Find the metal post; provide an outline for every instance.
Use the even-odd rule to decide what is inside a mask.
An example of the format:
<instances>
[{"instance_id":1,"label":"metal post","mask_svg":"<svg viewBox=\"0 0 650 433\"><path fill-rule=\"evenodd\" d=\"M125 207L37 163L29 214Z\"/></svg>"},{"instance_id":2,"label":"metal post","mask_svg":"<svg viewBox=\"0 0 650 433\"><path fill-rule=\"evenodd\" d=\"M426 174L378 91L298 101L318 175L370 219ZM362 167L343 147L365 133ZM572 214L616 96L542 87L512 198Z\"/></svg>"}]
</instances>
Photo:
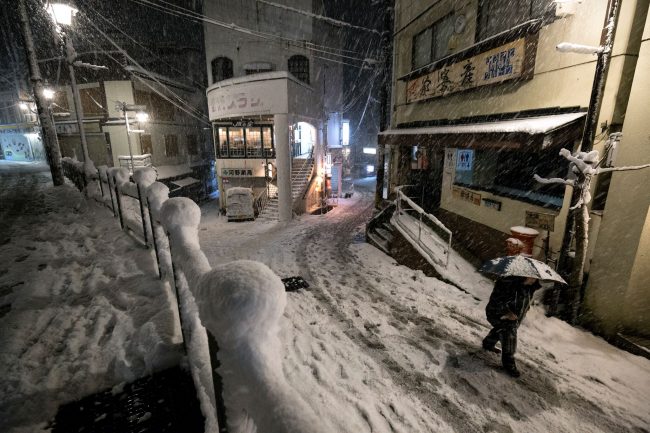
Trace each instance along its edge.
<instances>
[{"instance_id":1,"label":"metal post","mask_svg":"<svg viewBox=\"0 0 650 433\"><path fill-rule=\"evenodd\" d=\"M221 377L217 370L221 365L220 361L218 359L219 346L215 337L206 328L211 365L212 374L217 416L217 420L219 427L219 431L228 433L227 424L226 409L223 397L223 382Z\"/></svg>"},{"instance_id":2,"label":"metal post","mask_svg":"<svg viewBox=\"0 0 650 433\"><path fill-rule=\"evenodd\" d=\"M141 217L143 229L144 242L146 247L149 248L147 231L146 225L146 221L144 211L144 206L141 193L140 186L139 184L136 184L138 193L139 205L140 205Z\"/></svg>"},{"instance_id":3,"label":"metal post","mask_svg":"<svg viewBox=\"0 0 650 433\"><path fill-rule=\"evenodd\" d=\"M41 126L43 134L43 140L54 186L59 186L64 184L64 178L60 150L57 142L56 131L53 125L47 109L47 105L44 100L43 91L43 81L40 71L35 51L33 39L26 6L24 0L20 0L19 5L19 11L22 34L24 40L30 74L30 80L33 86L34 96Z\"/></svg>"},{"instance_id":4,"label":"metal post","mask_svg":"<svg viewBox=\"0 0 650 433\"><path fill-rule=\"evenodd\" d=\"M122 215L121 204L119 190L119 188L113 177L113 182L115 193L119 218L120 225L122 230L126 229L125 228Z\"/></svg>"},{"instance_id":5,"label":"metal post","mask_svg":"<svg viewBox=\"0 0 650 433\"><path fill-rule=\"evenodd\" d=\"M184 353L187 354L186 339L183 332L183 324L182 313L181 300L179 291L178 286L178 278L173 259L172 244L170 236L168 232L166 232L169 247L170 259L172 270L172 274L177 303L179 318L179 323L181 327L181 335L183 339L183 343Z\"/></svg>"},{"instance_id":6,"label":"metal post","mask_svg":"<svg viewBox=\"0 0 650 433\"><path fill-rule=\"evenodd\" d=\"M110 200L111 206L111 210L113 211L114 217L117 217L116 208L116 206L113 200L113 186L112 177L108 171L107 173L107 181Z\"/></svg>"},{"instance_id":7,"label":"metal post","mask_svg":"<svg viewBox=\"0 0 650 433\"><path fill-rule=\"evenodd\" d=\"M150 224L152 235L153 247L154 247L157 264L158 267L159 279L162 279L162 273L159 255L157 241L156 237L154 221L153 216L150 210L150 204L147 196L147 207L149 216Z\"/></svg>"},{"instance_id":8,"label":"metal post","mask_svg":"<svg viewBox=\"0 0 650 433\"><path fill-rule=\"evenodd\" d=\"M66 34L64 34L69 73L71 82L71 86L73 94L73 98L81 142L84 161L90 161L85 132L83 124L83 109L77 84L73 64L76 58L76 54L70 37Z\"/></svg>"},{"instance_id":9,"label":"metal post","mask_svg":"<svg viewBox=\"0 0 650 433\"><path fill-rule=\"evenodd\" d=\"M97 169L99 183L101 196L102 204L104 203L104 197L103 182L101 177L101 173L99 169Z\"/></svg>"}]
</instances>

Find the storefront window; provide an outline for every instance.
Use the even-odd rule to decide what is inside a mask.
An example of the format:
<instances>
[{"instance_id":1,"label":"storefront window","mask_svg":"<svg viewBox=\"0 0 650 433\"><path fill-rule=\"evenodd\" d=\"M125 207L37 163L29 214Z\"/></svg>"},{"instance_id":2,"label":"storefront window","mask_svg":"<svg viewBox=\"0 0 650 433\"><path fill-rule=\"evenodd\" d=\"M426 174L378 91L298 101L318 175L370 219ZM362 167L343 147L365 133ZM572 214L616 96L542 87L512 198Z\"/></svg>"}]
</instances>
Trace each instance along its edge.
<instances>
[{"instance_id":1,"label":"storefront window","mask_svg":"<svg viewBox=\"0 0 650 433\"><path fill-rule=\"evenodd\" d=\"M228 145L227 128L223 127L219 127L221 128L218 128L218 139L219 155L222 157L228 157Z\"/></svg>"},{"instance_id":2,"label":"storefront window","mask_svg":"<svg viewBox=\"0 0 650 433\"><path fill-rule=\"evenodd\" d=\"M508 197L542 206L554 208L561 208L564 194L564 185L548 185L540 184L534 180L533 175L537 174L543 177L565 177L566 165L555 151L540 153L527 153L519 151L503 151L479 149L458 149L456 153L456 162L454 184L477 190L487 191L497 195Z\"/></svg>"},{"instance_id":3,"label":"storefront window","mask_svg":"<svg viewBox=\"0 0 650 433\"><path fill-rule=\"evenodd\" d=\"M264 157L271 158L275 157L274 152L272 133L272 127L262 127L262 135L263 145Z\"/></svg>"},{"instance_id":4,"label":"storefront window","mask_svg":"<svg viewBox=\"0 0 650 433\"><path fill-rule=\"evenodd\" d=\"M229 157L244 157L245 155L244 128L228 128L229 144Z\"/></svg>"},{"instance_id":5,"label":"storefront window","mask_svg":"<svg viewBox=\"0 0 650 433\"><path fill-rule=\"evenodd\" d=\"M262 157L262 142L261 131L259 127L250 127L246 129L246 157Z\"/></svg>"}]
</instances>

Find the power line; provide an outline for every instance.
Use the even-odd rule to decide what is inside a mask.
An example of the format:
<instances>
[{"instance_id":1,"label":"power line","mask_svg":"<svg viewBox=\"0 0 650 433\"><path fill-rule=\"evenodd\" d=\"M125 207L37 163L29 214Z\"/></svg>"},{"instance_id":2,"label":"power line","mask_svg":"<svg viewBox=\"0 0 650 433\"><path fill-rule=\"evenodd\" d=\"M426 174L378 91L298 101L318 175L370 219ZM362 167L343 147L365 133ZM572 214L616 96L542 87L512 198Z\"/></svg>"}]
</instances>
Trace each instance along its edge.
<instances>
[{"instance_id":1,"label":"power line","mask_svg":"<svg viewBox=\"0 0 650 433\"><path fill-rule=\"evenodd\" d=\"M325 21L331 24L341 27L341 26L359 30L361 30L381 35L379 31L355 25L328 17L312 13L313 12L306 11L288 6L264 0L257 0L257 2L268 5L274 7L286 10L313 18Z\"/></svg>"},{"instance_id":2,"label":"power line","mask_svg":"<svg viewBox=\"0 0 650 433\"><path fill-rule=\"evenodd\" d=\"M123 53L124 56L131 61L142 70L142 72L149 76L150 79L158 84L172 94L182 103L195 112L193 113L170 98L152 86L136 74L129 73L140 81L154 92L170 103L197 120L207 125L211 124L206 121L207 117L203 113L192 107L185 101L155 77L147 74L148 71L144 68L134 59L120 46L100 29L84 14L84 15L91 25L105 38L114 46ZM118 59L107 53L104 54L121 67L124 68L124 65ZM99 48L95 43L88 39L86 40L91 44ZM198 113L202 118L197 116Z\"/></svg>"},{"instance_id":3,"label":"power line","mask_svg":"<svg viewBox=\"0 0 650 433\"><path fill-rule=\"evenodd\" d=\"M334 48L303 41L297 41L293 39L282 36L262 32L250 29L231 23L226 23L181 7L169 3L162 0L158 3L150 0L130 0L130 1L165 13L183 17L219 26L227 29L268 40L275 43L282 42L299 47L304 47L317 52L364 63L366 59L333 52L334 51L347 52L351 51ZM324 60L335 61L325 57ZM358 56L359 53L352 52ZM169 6L160 5L162 3Z\"/></svg>"},{"instance_id":4,"label":"power line","mask_svg":"<svg viewBox=\"0 0 650 433\"><path fill-rule=\"evenodd\" d=\"M198 90L202 90L204 88L203 84L197 82L191 77L187 76L184 72L179 70L172 65L167 62L163 59L156 53L146 47L123 30L107 18L103 16L100 12L95 9L88 3L84 6L92 11L103 20L122 34L134 43L142 48L149 53L153 55L158 59L164 64L169 67L176 72L188 79Z\"/></svg>"}]
</instances>

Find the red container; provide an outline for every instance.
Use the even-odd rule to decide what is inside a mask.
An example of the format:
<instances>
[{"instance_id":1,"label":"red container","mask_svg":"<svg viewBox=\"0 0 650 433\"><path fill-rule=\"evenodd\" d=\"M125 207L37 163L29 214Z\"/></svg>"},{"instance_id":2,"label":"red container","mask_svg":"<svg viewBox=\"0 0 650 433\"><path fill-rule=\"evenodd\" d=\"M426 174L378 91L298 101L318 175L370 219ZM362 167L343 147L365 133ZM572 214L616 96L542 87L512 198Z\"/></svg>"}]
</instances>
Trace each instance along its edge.
<instances>
[{"instance_id":1,"label":"red container","mask_svg":"<svg viewBox=\"0 0 650 433\"><path fill-rule=\"evenodd\" d=\"M537 230L527 227L519 226L515 226L510 228L511 233L513 237L522 241L524 245L522 252L523 255L532 256L533 248L535 240L539 234Z\"/></svg>"}]
</instances>

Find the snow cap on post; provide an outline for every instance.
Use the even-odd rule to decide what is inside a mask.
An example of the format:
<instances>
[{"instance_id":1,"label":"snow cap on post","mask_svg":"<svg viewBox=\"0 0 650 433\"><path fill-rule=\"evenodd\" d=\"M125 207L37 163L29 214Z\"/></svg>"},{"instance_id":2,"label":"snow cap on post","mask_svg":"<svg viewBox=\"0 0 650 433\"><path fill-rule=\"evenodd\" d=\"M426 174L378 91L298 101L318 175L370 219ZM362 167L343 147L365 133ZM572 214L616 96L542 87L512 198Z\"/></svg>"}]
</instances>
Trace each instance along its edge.
<instances>
[{"instance_id":1,"label":"snow cap on post","mask_svg":"<svg viewBox=\"0 0 650 433\"><path fill-rule=\"evenodd\" d=\"M89 160L85 161L83 166L84 170L84 174L88 177L92 177L97 175L97 168L96 168L94 163L92 160L88 159Z\"/></svg>"},{"instance_id":2,"label":"snow cap on post","mask_svg":"<svg viewBox=\"0 0 650 433\"><path fill-rule=\"evenodd\" d=\"M168 231L173 232L175 229L184 227L197 228L200 222L201 214L200 209L197 204L188 198L182 197L169 198L162 206L160 218L163 225Z\"/></svg>"},{"instance_id":3,"label":"snow cap on post","mask_svg":"<svg viewBox=\"0 0 650 433\"><path fill-rule=\"evenodd\" d=\"M156 181L157 175L156 171L150 167L143 167L135 170L133 174L133 178L135 183L139 185L141 189L145 189L151 185Z\"/></svg>"},{"instance_id":4,"label":"snow cap on post","mask_svg":"<svg viewBox=\"0 0 650 433\"><path fill-rule=\"evenodd\" d=\"M263 263L246 260L242 260L219 265L202 277L197 286L194 293L202 323L212 333L223 348L236 346L241 342L266 341L268 335L277 333L280 319L286 306L286 294L284 285L279 277Z\"/></svg>"},{"instance_id":5,"label":"snow cap on post","mask_svg":"<svg viewBox=\"0 0 650 433\"><path fill-rule=\"evenodd\" d=\"M113 174L116 184L120 187L129 182L130 175L129 170L123 167L119 168L112 168L109 172Z\"/></svg>"},{"instance_id":6,"label":"snow cap on post","mask_svg":"<svg viewBox=\"0 0 650 433\"><path fill-rule=\"evenodd\" d=\"M164 202L169 199L169 188L165 185L159 182L155 182L147 188L147 196L149 203L149 209L158 219L158 215Z\"/></svg>"}]
</instances>

